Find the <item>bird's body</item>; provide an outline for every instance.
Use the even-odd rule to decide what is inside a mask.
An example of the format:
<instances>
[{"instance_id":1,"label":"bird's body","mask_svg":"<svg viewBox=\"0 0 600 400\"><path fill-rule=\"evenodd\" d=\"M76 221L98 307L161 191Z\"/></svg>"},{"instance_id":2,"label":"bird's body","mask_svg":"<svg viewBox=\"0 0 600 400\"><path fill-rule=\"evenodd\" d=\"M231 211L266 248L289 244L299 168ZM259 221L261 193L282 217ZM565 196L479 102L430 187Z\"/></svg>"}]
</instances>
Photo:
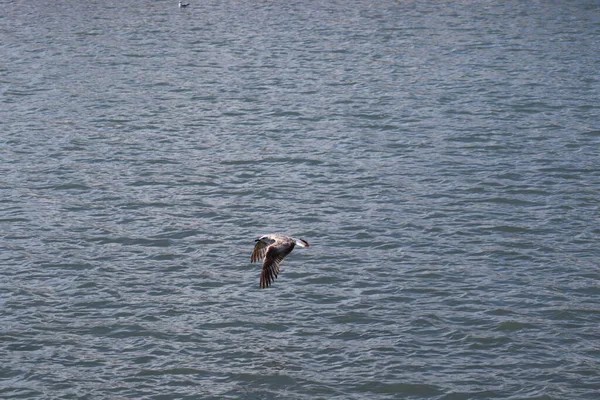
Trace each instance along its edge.
<instances>
[{"instance_id":1,"label":"bird's body","mask_svg":"<svg viewBox=\"0 0 600 400\"><path fill-rule=\"evenodd\" d=\"M179 8L184 8L190 5L188 4L190 3L182 3L182 1L179 1Z\"/></svg>"},{"instance_id":2,"label":"bird's body","mask_svg":"<svg viewBox=\"0 0 600 400\"><path fill-rule=\"evenodd\" d=\"M256 244L251 256L251 262L259 261L264 258L260 279L260 288L266 288L271 284L278 275L279 271L279 266L285 257L290 254L296 245L303 247L309 247L309 243L304 240L278 234L268 234L256 239Z\"/></svg>"}]
</instances>

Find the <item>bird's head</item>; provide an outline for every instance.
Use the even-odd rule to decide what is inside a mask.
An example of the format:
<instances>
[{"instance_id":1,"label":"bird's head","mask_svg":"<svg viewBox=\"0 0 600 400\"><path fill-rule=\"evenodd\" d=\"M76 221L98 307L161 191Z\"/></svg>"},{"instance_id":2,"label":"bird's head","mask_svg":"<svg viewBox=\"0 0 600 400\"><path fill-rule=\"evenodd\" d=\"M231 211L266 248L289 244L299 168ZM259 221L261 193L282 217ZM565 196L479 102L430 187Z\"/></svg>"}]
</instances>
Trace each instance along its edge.
<instances>
[{"instance_id":1,"label":"bird's head","mask_svg":"<svg viewBox=\"0 0 600 400\"><path fill-rule=\"evenodd\" d=\"M306 248L310 247L308 242L306 240L302 239L297 239L296 242L296 244L302 247L306 247Z\"/></svg>"}]
</instances>

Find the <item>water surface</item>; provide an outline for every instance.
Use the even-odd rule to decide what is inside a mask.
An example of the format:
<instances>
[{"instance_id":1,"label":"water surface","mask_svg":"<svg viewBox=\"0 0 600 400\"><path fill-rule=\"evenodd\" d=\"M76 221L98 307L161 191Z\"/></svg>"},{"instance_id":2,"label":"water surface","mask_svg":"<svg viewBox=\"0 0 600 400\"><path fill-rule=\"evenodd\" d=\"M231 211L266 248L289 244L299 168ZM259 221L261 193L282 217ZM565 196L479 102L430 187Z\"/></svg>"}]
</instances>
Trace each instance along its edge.
<instances>
[{"instance_id":1,"label":"water surface","mask_svg":"<svg viewBox=\"0 0 600 400\"><path fill-rule=\"evenodd\" d=\"M204 1L181 11L175 1L31 2L25 8L17 2L3 4L0 19L0 249L0 396L4 398L293 399L593 399L600 386L598 327L600 322L599 213L600 184L599 61L600 8L596 1L471 2L395 1ZM271 289L258 289L260 266L249 262L254 238L275 230L307 239L312 247L293 251Z\"/></svg>"}]
</instances>

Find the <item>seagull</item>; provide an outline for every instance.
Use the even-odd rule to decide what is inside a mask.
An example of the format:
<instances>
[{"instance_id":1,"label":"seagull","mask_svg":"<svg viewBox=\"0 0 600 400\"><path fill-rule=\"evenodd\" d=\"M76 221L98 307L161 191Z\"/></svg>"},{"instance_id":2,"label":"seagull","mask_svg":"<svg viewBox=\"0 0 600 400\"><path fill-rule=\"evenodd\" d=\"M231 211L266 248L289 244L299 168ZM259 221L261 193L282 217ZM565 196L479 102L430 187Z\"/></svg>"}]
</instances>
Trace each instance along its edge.
<instances>
[{"instance_id":1,"label":"seagull","mask_svg":"<svg viewBox=\"0 0 600 400\"><path fill-rule=\"evenodd\" d=\"M183 4L182 1L179 1L179 8L184 8L188 6L189 6L190 3Z\"/></svg>"},{"instance_id":2,"label":"seagull","mask_svg":"<svg viewBox=\"0 0 600 400\"><path fill-rule=\"evenodd\" d=\"M274 280L278 276L280 264L287 255L290 254L296 245L303 247L309 247L309 243L303 239L299 239L278 234L266 234L255 240L256 244L251 256L251 262L259 261L264 258L259 284L261 288L267 288Z\"/></svg>"}]
</instances>

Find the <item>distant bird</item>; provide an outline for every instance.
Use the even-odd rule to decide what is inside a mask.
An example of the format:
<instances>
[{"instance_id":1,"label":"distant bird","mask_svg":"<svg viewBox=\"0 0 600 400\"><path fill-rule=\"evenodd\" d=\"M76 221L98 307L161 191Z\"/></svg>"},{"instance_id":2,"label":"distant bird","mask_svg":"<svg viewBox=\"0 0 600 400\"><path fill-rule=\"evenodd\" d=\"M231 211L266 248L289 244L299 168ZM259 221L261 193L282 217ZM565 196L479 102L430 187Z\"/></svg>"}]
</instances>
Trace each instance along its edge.
<instances>
[{"instance_id":1,"label":"distant bird","mask_svg":"<svg viewBox=\"0 0 600 400\"><path fill-rule=\"evenodd\" d=\"M185 3L187 4L182 3L182 1L179 1L179 8L184 8L188 6L189 6L190 3Z\"/></svg>"},{"instance_id":2,"label":"distant bird","mask_svg":"<svg viewBox=\"0 0 600 400\"><path fill-rule=\"evenodd\" d=\"M296 245L303 247L309 247L309 243L304 240L278 234L267 234L255 240L256 244L251 256L251 262L259 261L264 258L259 284L261 288L267 288L277 278L279 271L279 266L285 257L290 254Z\"/></svg>"}]
</instances>

